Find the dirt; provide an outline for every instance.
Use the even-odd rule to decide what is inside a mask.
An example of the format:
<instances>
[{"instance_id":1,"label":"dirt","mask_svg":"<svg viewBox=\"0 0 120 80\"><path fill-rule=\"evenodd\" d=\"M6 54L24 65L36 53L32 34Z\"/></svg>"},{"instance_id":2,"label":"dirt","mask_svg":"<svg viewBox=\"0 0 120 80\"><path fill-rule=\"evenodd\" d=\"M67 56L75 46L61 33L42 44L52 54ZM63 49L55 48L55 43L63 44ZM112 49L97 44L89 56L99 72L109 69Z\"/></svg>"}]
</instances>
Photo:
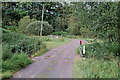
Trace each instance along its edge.
<instances>
[{"instance_id":1,"label":"dirt","mask_svg":"<svg viewBox=\"0 0 120 80\"><path fill-rule=\"evenodd\" d=\"M13 78L72 78L72 74L73 62L74 64L73 60L76 54L75 55L75 50L79 45L79 41L81 40L78 40L72 39L70 43L57 47L53 49L52 49L46 53L44 55L33 58L34 61L36 61L25 68L15 73ZM83 44L87 43L87 41L82 40Z\"/></svg>"}]
</instances>

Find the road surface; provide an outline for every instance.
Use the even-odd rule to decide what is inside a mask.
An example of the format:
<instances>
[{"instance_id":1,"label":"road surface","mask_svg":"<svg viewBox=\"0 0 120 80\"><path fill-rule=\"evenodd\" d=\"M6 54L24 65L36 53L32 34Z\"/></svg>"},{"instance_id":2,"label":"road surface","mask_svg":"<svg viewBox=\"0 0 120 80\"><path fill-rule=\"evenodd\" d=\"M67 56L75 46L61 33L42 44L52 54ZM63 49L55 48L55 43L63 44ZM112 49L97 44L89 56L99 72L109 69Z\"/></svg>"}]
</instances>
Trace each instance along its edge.
<instances>
[{"instance_id":1,"label":"road surface","mask_svg":"<svg viewBox=\"0 0 120 80\"><path fill-rule=\"evenodd\" d=\"M73 64L73 60L75 56L75 50L79 45L79 41L81 40L78 40L72 39L70 43L57 47L53 49L52 49L43 55L39 56L33 59L36 61L25 68L23 69L22 69L14 74L13 78L72 78L72 72ZM88 42L83 40L82 39L83 44Z\"/></svg>"}]
</instances>

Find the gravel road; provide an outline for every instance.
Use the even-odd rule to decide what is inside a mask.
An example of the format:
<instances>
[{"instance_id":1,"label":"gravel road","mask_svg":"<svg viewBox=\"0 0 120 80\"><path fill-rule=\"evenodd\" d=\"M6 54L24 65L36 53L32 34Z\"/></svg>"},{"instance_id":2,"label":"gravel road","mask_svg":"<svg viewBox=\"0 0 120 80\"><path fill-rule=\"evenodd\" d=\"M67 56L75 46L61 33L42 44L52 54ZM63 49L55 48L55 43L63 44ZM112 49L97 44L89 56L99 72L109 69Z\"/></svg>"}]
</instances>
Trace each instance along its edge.
<instances>
[{"instance_id":1,"label":"gravel road","mask_svg":"<svg viewBox=\"0 0 120 80\"><path fill-rule=\"evenodd\" d=\"M70 43L57 47L53 49L52 49L43 55L39 56L34 58L35 62L26 67L27 68L22 69L14 74L13 78L72 78L72 74L73 60L75 56L75 50L79 45L79 41L81 40L78 40L72 39ZM82 39L84 45L84 43L86 43L88 42L83 40Z\"/></svg>"}]
</instances>

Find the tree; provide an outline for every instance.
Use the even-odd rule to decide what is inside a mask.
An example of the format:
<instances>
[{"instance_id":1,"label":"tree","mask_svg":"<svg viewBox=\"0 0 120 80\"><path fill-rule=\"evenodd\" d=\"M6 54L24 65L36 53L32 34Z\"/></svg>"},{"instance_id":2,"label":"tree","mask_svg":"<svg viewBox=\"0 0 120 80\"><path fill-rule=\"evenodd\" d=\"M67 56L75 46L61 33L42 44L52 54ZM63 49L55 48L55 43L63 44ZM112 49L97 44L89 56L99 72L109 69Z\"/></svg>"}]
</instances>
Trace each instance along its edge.
<instances>
[{"instance_id":1,"label":"tree","mask_svg":"<svg viewBox=\"0 0 120 80\"><path fill-rule=\"evenodd\" d=\"M25 29L29 23L30 24L32 22L37 21L34 19L30 19L30 17L28 16L23 17L21 20L20 18L19 25L19 30L18 28L19 32L24 33L25 33Z\"/></svg>"},{"instance_id":2,"label":"tree","mask_svg":"<svg viewBox=\"0 0 120 80\"><path fill-rule=\"evenodd\" d=\"M71 16L69 19L68 24L68 31L70 34L79 35L80 35L80 27L81 27L79 23L79 21L75 16Z\"/></svg>"},{"instance_id":3,"label":"tree","mask_svg":"<svg viewBox=\"0 0 120 80\"><path fill-rule=\"evenodd\" d=\"M41 21L35 21L31 23L26 27L26 33L29 35L40 35L41 27ZM46 35L48 35L52 33L53 29L53 28L47 21L43 21L43 33L41 34Z\"/></svg>"}]
</instances>

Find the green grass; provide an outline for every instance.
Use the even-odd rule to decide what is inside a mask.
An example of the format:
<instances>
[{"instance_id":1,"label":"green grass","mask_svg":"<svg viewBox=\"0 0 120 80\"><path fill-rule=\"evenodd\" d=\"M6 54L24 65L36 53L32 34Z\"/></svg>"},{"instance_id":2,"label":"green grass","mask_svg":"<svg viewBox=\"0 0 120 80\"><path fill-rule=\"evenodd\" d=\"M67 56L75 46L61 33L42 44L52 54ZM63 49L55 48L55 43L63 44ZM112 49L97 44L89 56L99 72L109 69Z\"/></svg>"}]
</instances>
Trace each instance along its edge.
<instances>
[{"instance_id":1,"label":"green grass","mask_svg":"<svg viewBox=\"0 0 120 80\"><path fill-rule=\"evenodd\" d=\"M53 39L52 41L48 41L44 42L49 50L50 49L60 46L61 45L62 45L66 44L70 42L70 39L66 38L65 37L63 42L61 38L61 41Z\"/></svg>"},{"instance_id":2,"label":"green grass","mask_svg":"<svg viewBox=\"0 0 120 80\"><path fill-rule=\"evenodd\" d=\"M41 36L43 37L39 36L32 36L35 38L40 40L46 45L47 49L51 49L57 47L61 45L63 45L70 42L70 39L68 38L63 37L57 38L53 38L46 36Z\"/></svg>"},{"instance_id":3,"label":"green grass","mask_svg":"<svg viewBox=\"0 0 120 80\"><path fill-rule=\"evenodd\" d=\"M66 44L70 42L70 40L71 39L62 37L58 38L53 38L46 36L34 36L32 37L40 40L45 44L46 48L44 48L40 49L37 53L33 54L32 57L39 56L43 54L53 48Z\"/></svg>"},{"instance_id":4,"label":"green grass","mask_svg":"<svg viewBox=\"0 0 120 80\"><path fill-rule=\"evenodd\" d=\"M118 78L118 75L117 77L118 73L118 68L117 61L106 61L102 60L90 59L78 59L80 60L76 60L74 64L73 73L73 77L76 78Z\"/></svg>"},{"instance_id":5,"label":"green grass","mask_svg":"<svg viewBox=\"0 0 120 80\"><path fill-rule=\"evenodd\" d=\"M80 47L77 47L75 50L76 54L80 54Z\"/></svg>"},{"instance_id":6,"label":"green grass","mask_svg":"<svg viewBox=\"0 0 120 80\"><path fill-rule=\"evenodd\" d=\"M118 64L117 66L118 60L115 55L118 51L116 50L118 50L116 45L114 44L115 45L109 44L107 44L103 45L105 44L101 41L97 41L97 43L95 42L91 44L86 44L86 52L85 56L88 58L84 59L77 59L79 58L75 59L75 61L73 71L73 77L76 78L118 78ZM76 48L76 54L79 54L79 48ZM88 39L83 39L86 40Z\"/></svg>"},{"instance_id":7,"label":"green grass","mask_svg":"<svg viewBox=\"0 0 120 80\"><path fill-rule=\"evenodd\" d=\"M43 54L48 51L50 51L46 48L42 48L44 49L41 49L34 54L33 53L32 57L39 56Z\"/></svg>"},{"instance_id":8,"label":"green grass","mask_svg":"<svg viewBox=\"0 0 120 80\"><path fill-rule=\"evenodd\" d=\"M16 53L12 55L11 58L4 61L3 59L2 62L2 74L1 72L0 77L5 78L11 78L13 76L14 72L18 71L19 69L23 68L32 63L32 60L29 59L27 54L25 53Z\"/></svg>"},{"instance_id":9,"label":"green grass","mask_svg":"<svg viewBox=\"0 0 120 80\"><path fill-rule=\"evenodd\" d=\"M8 70L8 71L0 73L0 78L9 78L13 77L13 75L15 71L12 71Z\"/></svg>"}]
</instances>

